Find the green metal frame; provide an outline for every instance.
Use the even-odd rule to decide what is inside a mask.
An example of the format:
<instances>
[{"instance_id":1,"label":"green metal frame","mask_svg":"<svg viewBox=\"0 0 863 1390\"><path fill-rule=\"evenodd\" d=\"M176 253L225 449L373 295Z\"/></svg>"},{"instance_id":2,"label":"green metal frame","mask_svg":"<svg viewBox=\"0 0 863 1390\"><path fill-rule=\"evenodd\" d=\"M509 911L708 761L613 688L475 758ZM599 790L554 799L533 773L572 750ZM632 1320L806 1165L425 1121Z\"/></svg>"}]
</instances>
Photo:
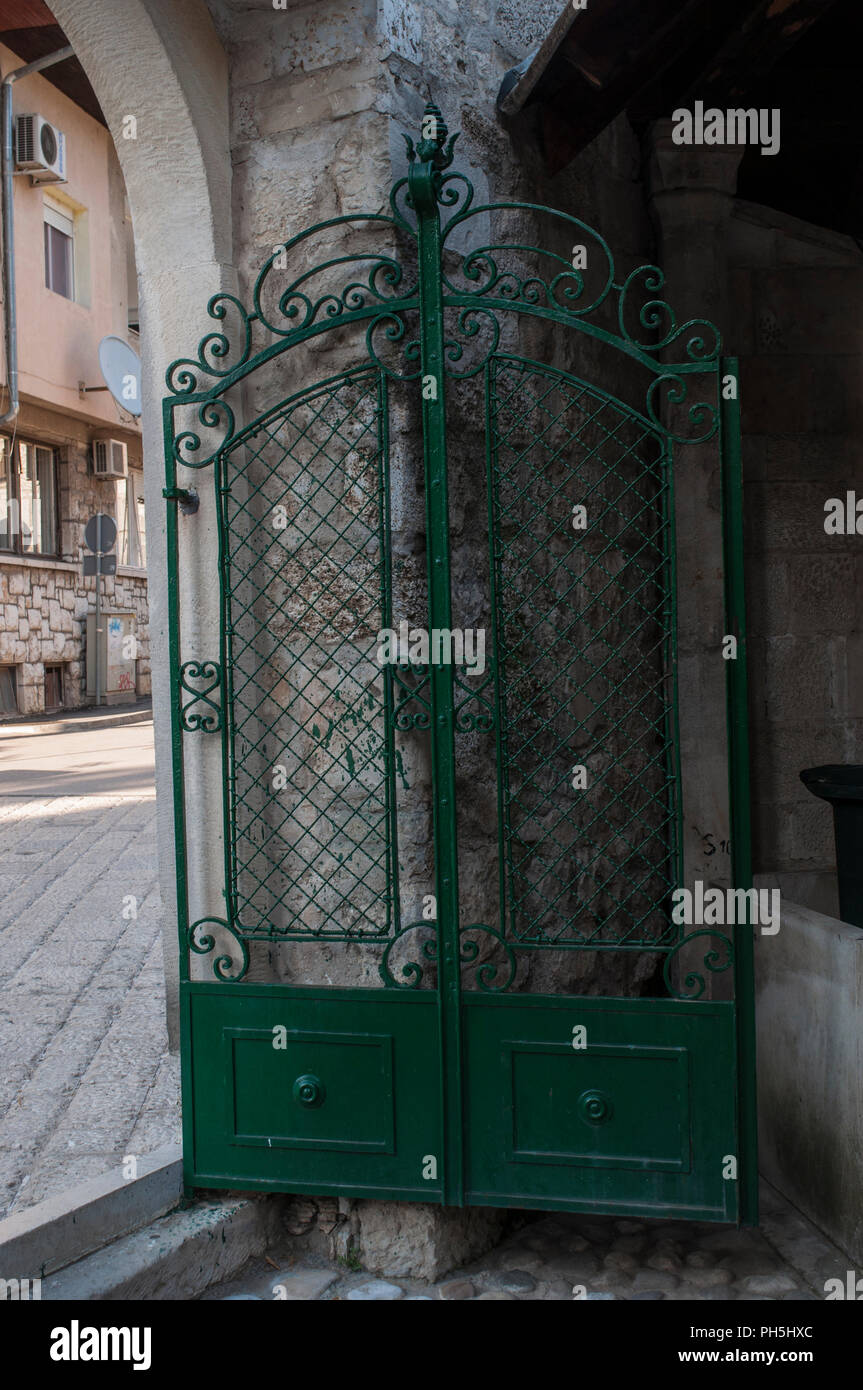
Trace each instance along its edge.
<instances>
[{"instance_id":1,"label":"green metal frame","mask_svg":"<svg viewBox=\"0 0 863 1390\"><path fill-rule=\"evenodd\" d=\"M286 242L264 263L248 310L234 295L216 294L207 308L217 325L192 357L171 364L164 407L173 760L187 1183L372 1194L444 1202L697 1214L706 1219L757 1220L752 937L704 930L683 934L668 921L668 896L682 875L680 772L678 764L673 463L676 446L716 440L722 461L727 630L738 634L738 659L726 671L734 886L751 883L738 388L729 399L719 386L738 366L720 355L719 333L704 319L679 324L661 293L662 271L643 265L620 281L604 239L576 217L532 204L475 204L471 183L451 167L455 137L430 103L417 146L407 137L409 170L392 188L389 214L347 215L318 224ZM652 630L671 694L644 696L612 725L625 743L637 714L660 750L642 763L640 779L610 793L616 813L631 799L629 819L612 825L581 873L586 880L612 834L634 840L617 870L625 892L588 933L559 904L569 890L555 859L518 848L517 817L555 803L568 705L546 671L544 705L529 693L533 671L517 629L542 589L529 566L552 538L539 505L523 525L511 508L528 506L552 427L590 459L600 516L579 582L584 606L600 613L616 577L606 567L620 535L601 530L606 514L628 533L633 631ZM343 721L309 731L299 714L337 614L356 608L342 674L355 693L367 682L359 638L368 627L391 625L388 383L413 383L420 392L425 476L429 630L450 630L452 619L447 451L447 388L479 376L485 396L493 641L488 674L478 688L449 664L389 667L360 717L348 698ZM598 1138L583 1155L543 1153L548 1120L535 1091L536 1066L566 1076L577 1064L555 1039L561 1011L586 1011L605 1038L591 1061L628 1095L634 1127L626 1143L655 1145L654 1161L605 1152ZM501 918L495 925L460 922L456 795L457 733L466 729L494 732L498 772ZM402 923L398 898L395 729L430 729L437 921ZM219 653L181 651L178 507L189 470L212 469L219 524ZM519 952L544 950L652 952L662 961L667 998L591 1000L513 992ZM184 739L219 734L223 759L224 915L190 920ZM303 989L247 982L251 942L380 942L381 989ZM696 1088L726 1087L714 1142L740 1161L736 1184L697 1178L656 1131L639 1131L638 1092L674 1074L667 1105L688 1108ZM575 331L627 358L648 382L640 407L614 397L595 384L502 347L502 325L520 316ZM365 335L356 365L300 388L243 427L235 419L235 391L277 358L333 329ZM288 1039L306 1069L295 1083L293 1119L280 1139L278 1117L253 1114L245 1077L276 1066L266 1042L277 1002L299 1020ZM389 1150L424 1119L403 1102L402 1061L414 1049L416 1069L431 1055L440 1172L417 1185ZM355 248L317 263L282 286L277 274L313 235L376 229L415 248L415 275L393 254ZM493 1134L502 1114L517 1114L509 1164L499 1182L465 1135L483 1109L475 1059L509 1058L483 1126ZM348 1113L309 1068L338 1051L380 1125L373 1138L350 1138ZM280 641L268 621L300 598L300 580L315 569L317 596L287 623L296 688L283 709L261 641ZM577 660L617 696L613 662L629 661L624 641L602 658L608 618L586 644L573 620L555 659L566 675ZM555 232L545 248L506 239L456 252L469 232L516 212L550 220ZM269 562L265 517L276 508L304 522L313 561ZM275 818L260 777L280 738L288 748L288 776L304 814ZM567 1124L604 1126L615 1109L608 1093L594 1085ZM734 973L736 1004L705 999L709 974ZM390 970L392 950L421 927L420 960ZM575 238L590 247L591 277L552 247ZM704 964L678 978L677 959L698 937ZM211 958L215 983L191 980L189 952ZM519 756L534 741L552 746L519 781ZM592 823L571 819L565 831L589 844ZM331 1150L357 1172L326 1176ZM503 966L479 959L482 939L504 956ZM356 512L344 519L347 459ZM686 1143L708 1144L701 1114ZM340 277L337 289L315 290L315 276ZM530 429L524 422L543 409L551 423ZM585 1194L573 1189L567 1164L575 1164ZM306 1152L317 1152L321 1167L310 1177ZM609 777L623 760L609 744ZM435 991L424 988L424 971L435 966ZM293 1158L273 1170L273 1147Z\"/></svg>"},{"instance_id":2,"label":"green metal frame","mask_svg":"<svg viewBox=\"0 0 863 1390\"><path fill-rule=\"evenodd\" d=\"M720 429L726 631L737 638L737 658L726 663L728 752L732 874L735 888L751 889L752 877L747 665L744 583L743 510L739 359L725 356L719 365L722 384ZM735 987L738 1061L738 1114L739 1154L742 1177L740 1185L740 1223L757 1225L758 1214L757 1100L755 1078L756 1043L754 971L752 930L745 928L737 934L735 961Z\"/></svg>"}]
</instances>

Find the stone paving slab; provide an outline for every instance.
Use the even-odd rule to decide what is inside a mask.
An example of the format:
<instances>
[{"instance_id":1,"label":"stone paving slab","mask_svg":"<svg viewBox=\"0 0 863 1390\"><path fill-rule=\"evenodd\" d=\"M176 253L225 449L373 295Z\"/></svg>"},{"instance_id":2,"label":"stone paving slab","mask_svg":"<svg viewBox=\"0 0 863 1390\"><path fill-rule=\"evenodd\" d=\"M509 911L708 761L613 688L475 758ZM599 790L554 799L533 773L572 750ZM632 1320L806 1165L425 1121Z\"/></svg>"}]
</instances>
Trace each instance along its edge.
<instances>
[{"instance_id":1,"label":"stone paving slab","mask_svg":"<svg viewBox=\"0 0 863 1390\"><path fill-rule=\"evenodd\" d=\"M270 1301L287 1297L318 1301L735 1301L815 1301L825 1298L824 1279L851 1266L849 1259L772 1189L763 1184L764 1229L753 1230L684 1221L655 1221L565 1214L535 1215L512 1213L513 1228L509 1236L485 1256L433 1283L361 1270L354 1254L333 1262L299 1249L288 1240L254 1260L232 1280L206 1290L200 1297L205 1301L242 1297Z\"/></svg>"},{"instance_id":2,"label":"stone paving slab","mask_svg":"<svg viewBox=\"0 0 863 1390\"><path fill-rule=\"evenodd\" d=\"M152 741L151 729L139 722L128 729L35 736L36 729L4 746L0 729L0 870L4 883L0 920L0 1215L9 1214L111 1169L129 1153L141 1155L179 1140L179 1063L168 1053L160 928L161 906L156 877L155 790L140 774L151 755L141 741ZM78 768L68 795L30 794L29 785L40 786L47 766Z\"/></svg>"},{"instance_id":3,"label":"stone paving slab","mask_svg":"<svg viewBox=\"0 0 863 1390\"><path fill-rule=\"evenodd\" d=\"M140 798L152 795L154 774L153 729L151 720L124 727L102 729L74 728L52 736L34 729L31 735L4 738L0 729L0 786L4 795L42 799L52 796L77 796L93 794L112 794L118 797Z\"/></svg>"}]
</instances>

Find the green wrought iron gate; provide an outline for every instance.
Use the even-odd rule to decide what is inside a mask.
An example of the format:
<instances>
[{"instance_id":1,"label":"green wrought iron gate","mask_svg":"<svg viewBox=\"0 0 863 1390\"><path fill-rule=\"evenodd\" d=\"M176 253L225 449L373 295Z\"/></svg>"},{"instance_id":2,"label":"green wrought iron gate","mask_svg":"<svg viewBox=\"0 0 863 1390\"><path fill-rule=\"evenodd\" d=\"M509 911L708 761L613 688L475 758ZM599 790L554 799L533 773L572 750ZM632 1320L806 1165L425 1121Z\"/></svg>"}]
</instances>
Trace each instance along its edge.
<instances>
[{"instance_id":1,"label":"green wrought iron gate","mask_svg":"<svg viewBox=\"0 0 863 1390\"><path fill-rule=\"evenodd\" d=\"M618 280L607 244L576 217L529 205L477 204L467 178L451 169L453 140L432 106L387 213L337 217L276 246L256 282L251 309L226 293L209 303L218 328L169 372L165 405L174 759L186 1177L192 1185L751 1221L756 1218L751 932L676 925L671 896L684 875L677 721L675 466L688 450L711 448L722 456L726 632L737 635L738 660L726 662L734 883L749 887L737 368L706 321L676 324L653 266ZM552 228L540 249L524 233L540 224Z\"/></svg>"}]
</instances>

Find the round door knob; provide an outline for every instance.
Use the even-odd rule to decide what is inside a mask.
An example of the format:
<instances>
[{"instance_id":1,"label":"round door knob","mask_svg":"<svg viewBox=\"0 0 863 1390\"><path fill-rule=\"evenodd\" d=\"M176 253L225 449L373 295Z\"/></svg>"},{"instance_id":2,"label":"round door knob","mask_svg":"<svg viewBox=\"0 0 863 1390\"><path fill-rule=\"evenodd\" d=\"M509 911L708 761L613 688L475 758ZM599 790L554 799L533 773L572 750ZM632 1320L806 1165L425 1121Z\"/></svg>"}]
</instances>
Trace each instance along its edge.
<instances>
[{"instance_id":1,"label":"round door knob","mask_svg":"<svg viewBox=\"0 0 863 1390\"><path fill-rule=\"evenodd\" d=\"M295 1100L300 1104L308 1108L318 1107L323 1103L326 1094L324 1085L317 1076L310 1074L305 1074L298 1077L293 1084L292 1093Z\"/></svg>"},{"instance_id":2,"label":"round door knob","mask_svg":"<svg viewBox=\"0 0 863 1390\"><path fill-rule=\"evenodd\" d=\"M578 1113L588 1124L597 1125L607 1122L613 1115L613 1104L610 1097L598 1090L589 1090L582 1093L577 1102Z\"/></svg>"}]
</instances>

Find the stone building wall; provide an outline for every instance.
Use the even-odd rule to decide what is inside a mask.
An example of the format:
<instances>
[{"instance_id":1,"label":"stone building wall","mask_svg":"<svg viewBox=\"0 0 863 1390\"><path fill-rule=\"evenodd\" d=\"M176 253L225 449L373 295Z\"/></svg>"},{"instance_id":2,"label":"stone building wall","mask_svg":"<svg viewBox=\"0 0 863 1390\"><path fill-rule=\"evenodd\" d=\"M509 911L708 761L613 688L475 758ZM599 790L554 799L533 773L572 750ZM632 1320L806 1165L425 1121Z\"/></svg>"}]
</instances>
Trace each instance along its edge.
<instances>
[{"instance_id":1,"label":"stone building wall","mask_svg":"<svg viewBox=\"0 0 863 1390\"><path fill-rule=\"evenodd\" d=\"M737 201L732 227L731 274L735 317L734 340L741 356L747 604L749 643L754 852L754 868L791 900L832 916L838 913L831 807L812 796L798 779L802 769L827 763L863 762L863 567L858 536L825 533L825 502L860 489L859 464L863 426L859 388L863 358L860 306L863 298L863 268L859 248L851 239L768 209Z\"/></svg>"},{"instance_id":2,"label":"stone building wall","mask_svg":"<svg viewBox=\"0 0 863 1390\"><path fill-rule=\"evenodd\" d=\"M98 511L115 515L116 482L93 477L89 464L91 427L85 422L25 402L16 425L18 436L57 450L59 557L18 557L8 553L0 555L0 664L15 666L19 714L30 715L45 710L45 665L62 665L63 707L76 708L86 704L86 614L94 610L95 578L83 576L84 528L89 517ZM150 662L146 573L120 565L117 575L102 578L103 612L134 612L138 642L136 682L138 695L150 694ZM130 468L141 468L140 438L136 433L120 425L113 433L127 441Z\"/></svg>"}]
</instances>

